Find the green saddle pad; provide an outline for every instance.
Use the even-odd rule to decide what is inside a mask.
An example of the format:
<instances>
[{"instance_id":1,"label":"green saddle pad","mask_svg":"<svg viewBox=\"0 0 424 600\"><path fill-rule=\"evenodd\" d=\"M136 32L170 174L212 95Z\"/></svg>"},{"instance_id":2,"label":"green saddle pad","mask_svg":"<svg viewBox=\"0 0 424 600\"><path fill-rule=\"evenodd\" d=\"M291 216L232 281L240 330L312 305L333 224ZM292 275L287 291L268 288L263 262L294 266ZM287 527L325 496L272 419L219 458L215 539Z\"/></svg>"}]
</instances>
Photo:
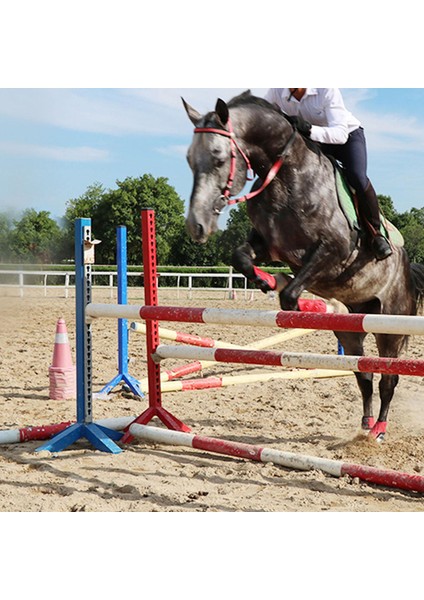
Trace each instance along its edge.
<instances>
[{"instance_id":1,"label":"green saddle pad","mask_svg":"<svg viewBox=\"0 0 424 600\"><path fill-rule=\"evenodd\" d=\"M338 168L335 168L337 189L340 205L352 229L360 230L361 228L359 224L353 200L352 192L345 179ZM397 247L402 247L404 244L404 240L402 235L394 225L388 221L382 213L380 213L381 225L381 233Z\"/></svg>"}]
</instances>

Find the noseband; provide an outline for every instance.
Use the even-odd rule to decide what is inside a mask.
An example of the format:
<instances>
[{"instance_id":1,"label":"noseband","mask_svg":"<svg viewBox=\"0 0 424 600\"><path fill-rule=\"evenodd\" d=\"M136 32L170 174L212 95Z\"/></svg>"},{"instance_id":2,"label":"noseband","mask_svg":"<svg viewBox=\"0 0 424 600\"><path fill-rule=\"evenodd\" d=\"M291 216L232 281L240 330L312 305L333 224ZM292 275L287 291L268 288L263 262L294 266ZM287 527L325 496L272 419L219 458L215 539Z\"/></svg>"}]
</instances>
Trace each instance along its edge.
<instances>
[{"instance_id":1,"label":"noseband","mask_svg":"<svg viewBox=\"0 0 424 600\"><path fill-rule=\"evenodd\" d=\"M226 204L231 205L246 201L258 195L268 186L278 173L282 166L285 158L294 141L296 134L296 130L294 129L287 143L268 173L260 188L236 199L231 197L231 191L234 181L236 171L237 155L237 149L245 162L247 170L247 181L253 180L254 174L249 159L236 140L232 125L230 118L228 118L228 130L205 127L196 127L193 133L212 133L228 137L230 141L231 154L230 171L226 186L224 191L220 198L222 202L222 209ZM216 212L221 212L217 207Z\"/></svg>"}]
</instances>

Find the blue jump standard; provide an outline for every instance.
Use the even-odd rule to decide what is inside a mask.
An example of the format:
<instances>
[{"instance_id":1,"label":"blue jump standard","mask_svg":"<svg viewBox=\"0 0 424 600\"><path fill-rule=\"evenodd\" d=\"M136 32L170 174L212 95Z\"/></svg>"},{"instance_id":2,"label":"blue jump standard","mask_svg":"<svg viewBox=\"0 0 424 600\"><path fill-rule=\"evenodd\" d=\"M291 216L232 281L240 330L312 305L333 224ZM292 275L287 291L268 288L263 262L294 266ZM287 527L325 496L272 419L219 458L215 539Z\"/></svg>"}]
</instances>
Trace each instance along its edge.
<instances>
[{"instance_id":1,"label":"blue jump standard","mask_svg":"<svg viewBox=\"0 0 424 600\"><path fill-rule=\"evenodd\" d=\"M85 438L98 450L115 454L119 453L123 450L111 440L119 441L123 436L123 432L115 431L105 427L90 423L77 422L58 434L48 442L36 449L36 452L46 450L50 452L59 452L70 446L80 439Z\"/></svg>"},{"instance_id":2,"label":"blue jump standard","mask_svg":"<svg viewBox=\"0 0 424 600\"><path fill-rule=\"evenodd\" d=\"M76 297L76 348L77 382L77 422L55 436L35 451L59 452L83 438L87 440L98 450L115 454L119 453L123 450L114 442L121 439L123 434L98 425L92 422L92 347L91 324L85 322L85 308L91 301L91 265L94 261L94 246L91 240L91 219L77 219L75 230L75 275Z\"/></svg>"},{"instance_id":3,"label":"blue jump standard","mask_svg":"<svg viewBox=\"0 0 424 600\"><path fill-rule=\"evenodd\" d=\"M118 384L123 383L127 386L132 393L143 398L145 396L140 387L139 381L128 372L128 337L129 333L126 319L118 319L118 374L107 384L100 390L99 394L109 394ZM117 243L116 247L117 253L117 276L118 304L127 304L127 231L125 226L118 226L116 231L117 239Z\"/></svg>"}]
</instances>

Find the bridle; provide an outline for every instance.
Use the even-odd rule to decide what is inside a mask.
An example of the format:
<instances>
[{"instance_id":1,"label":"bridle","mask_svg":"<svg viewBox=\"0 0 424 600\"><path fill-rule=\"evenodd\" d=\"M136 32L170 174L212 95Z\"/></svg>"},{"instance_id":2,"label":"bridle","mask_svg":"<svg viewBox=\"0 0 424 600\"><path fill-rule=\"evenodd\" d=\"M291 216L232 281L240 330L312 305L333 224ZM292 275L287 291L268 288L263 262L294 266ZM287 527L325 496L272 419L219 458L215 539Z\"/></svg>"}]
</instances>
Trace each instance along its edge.
<instances>
[{"instance_id":1,"label":"bridle","mask_svg":"<svg viewBox=\"0 0 424 600\"><path fill-rule=\"evenodd\" d=\"M259 189L238 198L231 198L231 190L233 185L236 172L237 156L237 149L245 162L247 170L247 181L253 180L254 176L254 172L251 166L249 159L245 153L241 148L235 136L230 118L228 118L228 130L209 127L197 127L193 130L195 134L202 133L212 133L224 136L229 138L231 151L230 171L226 186L223 193L219 199L220 207L216 206L214 208L215 212L219 214L221 209L226 205L231 205L247 201L260 194L271 182L276 176L280 170L284 162L285 158L293 143L296 135L296 130L294 129L283 150L271 168Z\"/></svg>"}]
</instances>

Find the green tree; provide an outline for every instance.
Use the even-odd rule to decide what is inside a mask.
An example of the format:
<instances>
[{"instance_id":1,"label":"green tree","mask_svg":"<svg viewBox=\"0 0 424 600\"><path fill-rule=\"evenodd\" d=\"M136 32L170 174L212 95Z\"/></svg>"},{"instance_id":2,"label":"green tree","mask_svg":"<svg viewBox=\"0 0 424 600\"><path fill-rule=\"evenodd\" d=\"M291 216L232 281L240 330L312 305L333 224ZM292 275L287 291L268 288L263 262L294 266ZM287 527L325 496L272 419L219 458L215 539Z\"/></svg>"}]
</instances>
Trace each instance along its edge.
<instances>
[{"instance_id":1,"label":"green tree","mask_svg":"<svg viewBox=\"0 0 424 600\"><path fill-rule=\"evenodd\" d=\"M387 220L397 226L395 222L398 216L398 214L395 208L392 200L390 196L378 195L378 199L380 206L380 208Z\"/></svg>"},{"instance_id":2,"label":"green tree","mask_svg":"<svg viewBox=\"0 0 424 600\"><path fill-rule=\"evenodd\" d=\"M14 220L14 228L10 234L10 247L12 252L19 261L23 262L46 263L51 262L56 253L59 242L61 238L61 231L57 223L50 217L50 213L46 211L42 211L38 212L33 209L26 209L20 220Z\"/></svg>"},{"instance_id":3,"label":"green tree","mask_svg":"<svg viewBox=\"0 0 424 600\"><path fill-rule=\"evenodd\" d=\"M82 196L78 197L79 198L69 200L66 205L65 219L68 226L69 224L73 229L74 220L77 218L84 218L82 217L90 218L101 201L105 192L104 186L100 182L96 182L89 186Z\"/></svg>"},{"instance_id":4,"label":"green tree","mask_svg":"<svg viewBox=\"0 0 424 600\"><path fill-rule=\"evenodd\" d=\"M192 241L187 232L184 226L174 239L170 254L170 260L169 265L194 266L218 266L224 264L222 261L221 243L223 232L219 230L209 238L206 244L199 244Z\"/></svg>"},{"instance_id":5,"label":"green tree","mask_svg":"<svg viewBox=\"0 0 424 600\"><path fill-rule=\"evenodd\" d=\"M174 245L174 239L184 227L184 204L173 187L168 184L168 180L164 177L154 178L150 173L137 178L129 177L122 181L116 181L117 189L105 191L99 183L91 187L79 198L67 204L66 219L69 239L74 226L74 220L78 217L92 218L92 235L103 242L96 248L96 263L101 264L113 264L116 259L116 227L124 224L127 228L127 251L129 264L140 264L142 260L140 212L144 208L155 209L158 264L172 264L171 249Z\"/></svg>"},{"instance_id":6,"label":"green tree","mask_svg":"<svg viewBox=\"0 0 424 600\"><path fill-rule=\"evenodd\" d=\"M401 230L405 241L405 248L408 254L410 261L413 262L424 263L424 226L419 223L419 221L411 219L409 223Z\"/></svg>"},{"instance_id":7,"label":"green tree","mask_svg":"<svg viewBox=\"0 0 424 600\"><path fill-rule=\"evenodd\" d=\"M10 242L10 238L12 227L12 218L6 213L0 213L0 262L6 262L11 259Z\"/></svg>"},{"instance_id":8,"label":"green tree","mask_svg":"<svg viewBox=\"0 0 424 600\"><path fill-rule=\"evenodd\" d=\"M418 208L413 208L410 210L410 214L414 221L424 227L424 208L416 209Z\"/></svg>"},{"instance_id":9,"label":"green tree","mask_svg":"<svg viewBox=\"0 0 424 600\"><path fill-rule=\"evenodd\" d=\"M227 222L227 226L220 241L221 247L221 255L223 263L227 265L231 264L231 259L233 251L246 240L252 227L250 220L247 214L246 203L241 203L234 209L232 209Z\"/></svg>"},{"instance_id":10,"label":"green tree","mask_svg":"<svg viewBox=\"0 0 424 600\"><path fill-rule=\"evenodd\" d=\"M63 221L63 234L61 242L60 253L64 258L70 259L74 257L75 220L78 218L92 218L93 215L105 192L104 186L98 182L90 185L84 193L79 198L71 199L66 203L66 209Z\"/></svg>"}]
</instances>

